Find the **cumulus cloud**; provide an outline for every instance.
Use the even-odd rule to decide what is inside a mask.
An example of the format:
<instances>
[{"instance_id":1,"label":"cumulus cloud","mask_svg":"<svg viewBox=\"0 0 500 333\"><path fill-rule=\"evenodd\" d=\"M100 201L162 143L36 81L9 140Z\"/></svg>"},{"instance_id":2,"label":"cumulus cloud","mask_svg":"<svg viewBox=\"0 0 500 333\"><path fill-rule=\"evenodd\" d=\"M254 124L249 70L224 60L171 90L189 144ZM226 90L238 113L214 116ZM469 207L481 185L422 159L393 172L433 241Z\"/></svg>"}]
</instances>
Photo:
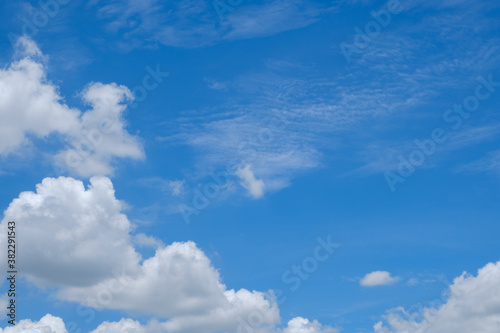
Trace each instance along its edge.
<instances>
[{"instance_id":1,"label":"cumulus cloud","mask_svg":"<svg viewBox=\"0 0 500 333\"><path fill-rule=\"evenodd\" d=\"M6 69L0 69L0 116L2 120L0 124L0 154L4 155L12 152L27 141L27 133L42 138L55 131L66 135L77 130L79 126L78 117L80 112L62 103L62 98L54 85L47 81L44 66L39 60L40 51L32 41L24 37L18 40L16 53L25 57L13 63Z\"/></svg>"},{"instance_id":2,"label":"cumulus cloud","mask_svg":"<svg viewBox=\"0 0 500 333\"><path fill-rule=\"evenodd\" d=\"M409 313L400 308L389 311L385 318L385 322L378 322L374 327L375 333L445 333L468 332L495 333L500 332L500 275L500 262L488 264L479 270L477 276L473 276L464 272L461 276L456 278L449 289L449 296L445 304L438 306L424 308L419 312Z\"/></svg>"},{"instance_id":3,"label":"cumulus cloud","mask_svg":"<svg viewBox=\"0 0 500 333\"><path fill-rule=\"evenodd\" d=\"M140 309L142 311L164 317L170 317L176 315L202 312L206 309L217 307L224 303L224 286L219 283L219 276L216 270L212 267L208 258L196 246L192 241L186 243L174 243L164 248L157 250L155 256L144 261L138 274L131 276L126 289L113 297L113 299L105 306L109 308L132 310ZM61 297L70 300L84 302L91 295L97 296L109 281L104 281L91 287L78 287L68 288L60 292Z\"/></svg>"},{"instance_id":4,"label":"cumulus cloud","mask_svg":"<svg viewBox=\"0 0 500 333\"><path fill-rule=\"evenodd\" d=\"M35 192L23 192L12 202L4 213L4 217L0 226L0 242L3 252L5 245L7 221L17 221L17 228L22 237L23 250L18 253L19 261L23 263L23 273L31 280L40 285L90 285L110 276L113 269L132 273L138 265L140 257L131 244L130 238L131 224L125 215L121 213L124 207L123 203L116 199L113 185L109 179L104 177L92 177L87 190L82 181L71 178L62 177L58 178L47 178L37 185Z\"/></svg>"},{"instance_id":5,"label":"cumulus cloud","mask_svg":"<svg viewBox=\"0 0 500 333\"><path fill-rule=\"evenodd\" d=\"M368 274L363 277L360 281L360 285L366 287L371 287L385 285L389 285L395 283L398 279L394 277L392 277L390 273L386 271L375 271L373 272Z\"/></svg>"},{"instance_id":6,"label":"cumulus cloud","mask_svg":"<svg viewBox=\"0 0 500 333\"><path fill-rule=\"evenodd\" d=\"M82 176L103 175L113 174L111 163L114 158L130 158L138 160L144 158L144 153L138 139L126 131L122 115L126 108L124 101L133 99L132 94L128 88L114 84L93 83L86 88L82 94L82 99L91 106L91 110L87 111L81 116L79 130L66 139L72 147L57 154L56 159L59 163L64 163Z\"/></svg>"},{"instance_id":7,"label":"cumulus cloud","mask_svg":"<svg viewBox=\"0 0 500 333\"><path fill-rule=\"evenodd\" d=\"M0 151L0 155L7 155L14 152L30 142L31 137L44 139L53 134L58 134L62 144L69 146L66 150L58 153L55 157L59 164L82 176L107 175L113 172L112 161L117 158L125 158L140 159L144 157L142 146L138 139L127 132L122 116L126 106L122 103L133 96L128 88L114 84L91 83L81 95L84 102L90 105L91 109L84 112L66 105L63 98L59 93L59 88L47 79L45 62L42 53L34 42L26 37L21 37L16 44L15 56L16 60L4 69L0 69Z\"/></svg>"},{"instance_id":8,"label":"cumulus cloud","mask_svg":"<svg viewBox=\"0 0 500 333\"><path fill-rule=\"evenodd\" d=\"M254 174L249 164L246 164L245 166L237 170L237 175L241 180L241 185L246 188L251 196L255 198L259 198L264 195L265 183L261 179L257 179Z\"/></svg>"},{"instance_id":9,"label":"cumulus cloud","mask_svg":"<svg viewBox=\"0 0 500 333\"><path fill-rule=\"evenodd\" d=\"M156 320L152 320L148 323L143 325L138 321L133 320L129 318L123 318L119 321L115 322L110 322L106 321L102 323L94 330L89 333L168 333L175 332L164 322L160 322ZM29 320L23 320L13 327L8 327L3 330L0 327L0 332L10 333L25 332L39 332L62 333L67 333L63 319L47 314L38 322L33 322ZM311 321L301 317L296 317L289 321L288 326L283 330L272 328L264 328L266 329L254 328L250 332L261 333L337 333L339 330L326 326L321 325L317 320ZM216 332L207 327L206 326L205 331L210 332ZM226 332L235 332L236 330L223 331ZM196 332L194 331L186 331L189 332Z\"/></svg>"},{"instance_id":10,"label":"cumulus cloud","mask_svg":"<svg viewBox=\"0 0 500 333\"><path fill-rule=\"evenodd\" d=\"M261 292L242 289L238 291L228 290L220 281L220 276L204 253L192 242L174 243L157 251L155 256L144 261L138 275L128 277L128 281L123 282L123 278L116 278L104 281L92 287L80 287L66 288L60 291L59 298L85 303L89 298L95 300L103 299L102 293L109 290L109 285L117 285L122 284L126 287L98 305L111 309L119 309L155 315L162 318L171 318L161 326L168 332L202 332L229 331L236 330L239 324L238 319L247 317L251 313L257 311L263 316L263 325L272 325L279 321L278 309L271 296Z\"/></svg>"},{"instance_id":11,"label":"cumulus cloud","mask_svg":"<svg viewBox=\"0 0 500 333\"><path fill-rule=\"evenodd\" d=\"M41 286L48 285L57 289L56 296L62 300L78 302L88 307L113 309L158 316L167 320L161 324L162 329L171 332L200 332L235 331L244 319L255 313L261 314L262 327L271 327L279 322L279 311L272 294L242 289L238 290L228 289L222 282L218 271L214 268L206 255L192 242L176 242L166 246L161 245L153 257L143 260L134 247L134 242L150 243L157 240L145 235L131 236L132 225L122 211L125 205L116 198L112 182L107 177L92 177L86 189L82 181L64 177L47 178L37 185L36 192L22 192L7 208L0 226L0 247L5 251L6 225L9 220L16 220L21 241L27 245L19 253L19 261L23 263L23 271L29 280Z\"/></svg>"},{"instance_id":12,"label":"cumulus cloud","mask_svg":"<svg viewBox=\"0 0 500 333\"><path fill-rule=\"evenodd\" d=\"M21 320L14 326L10 326L3 329L3 331L0 327L0 332L9 333L22 333L33 332L56 333L67 333L64 322L61 318L55 317L49 314L47 314L37 322L33 322L29 319Z\"/></svg>"},{"instance_id":13,"label":"cumulus cloud","mask_svg":"<svg viewBox=\"0 0 500 333\"><path fill-rule=\"evenodd\" d=\"M104 322L96 329L90 333L122 333L126 332L135 333L146 333L146 328L141 325L140 322L129 319L123 319L118 322Z\"/></svg>"},{"instance_id":14,"label":"cumulus cloud","mask_svg":"<svg viewBox=\"0 0 500 333\"><path fill-rule=\"evenodd\" d=\"M338 330L328 326L324 326L316 320L312 321L312 322L305 318L299 317L295 317L289 321L287 326L282 333L334 333L339 332Z\"/></svg>"},{"instance_id":15,"label":"cumulus cloud","mask_svg":"<svg viewBox=\"0 0 500 333\"><path fill-rule=\"evenodd\" d=\"M264 328L256 326L245 328L240 327L238 330L224 330L224 332L243 332L266 333L336 333L340 331L329 326L323 325L316 320L311 321L305 318L299 317L295 317L288 322L287 326L283 329L278 329L274 327L268 327ZM165 332L176 332L170 325L156 321L152 321L146 325L142 325L138 322L130 319L123 319L118 322L111 323L107 322L102 323L97 329L90 333L113 333L124 332L128 329L132 332L142 333ZM206 327L205 332L214 332L210 327ZM189 330L188 330L185 332L194 332ZM230 322L232 320L228 318Z\"/></svg>"},{"instance_id":16,"label":"cumulus cloud","mask_svg":"<svg viewBox=\"0 0 500 333\"><path fill-rule=\"evenodd\" d=\"M410 313L401 308L390 310L383 320L374 325L374 333L445 333L468 332L495 333L500 332L500 284L500 262L488 264L479 270L476 276L465 273L455 279L448 292L448 298L445 303L438 306L424 308L419 312ZM105 322L90 333L114 333L123 332L146 333L170 332L176 331L169 322L161 322L154 320L145 325L131 319L123 319L117 322ZM269 328L253 331L260 333L270 333L274 332L287 333L333 333L339 330L321 324L315 320L311 321L301 317L297 317L290 320L284 329ZM24 320L14 327L10 327L0 331L1 332L11 333L31 331L45 331L59 333L66 333L62 319L47 315L38 322ZM189 328L185 332L199 332L199 330ZM210 332L211 326L202 332Z\"/></svg>"}]
</instances>

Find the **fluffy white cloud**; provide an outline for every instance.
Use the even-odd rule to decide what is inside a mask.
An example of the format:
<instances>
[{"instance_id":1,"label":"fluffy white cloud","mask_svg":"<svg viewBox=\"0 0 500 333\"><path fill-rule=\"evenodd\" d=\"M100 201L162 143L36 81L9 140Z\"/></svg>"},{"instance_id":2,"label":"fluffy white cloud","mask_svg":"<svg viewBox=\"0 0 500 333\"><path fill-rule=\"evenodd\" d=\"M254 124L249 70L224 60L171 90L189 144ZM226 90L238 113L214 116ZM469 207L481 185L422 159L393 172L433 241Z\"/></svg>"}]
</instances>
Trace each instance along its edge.
<instances>
[{"instance_id":1,"label":"fluffy white cloud","mask_svg":"<svg viewBox=\"0 0 500 333\"><path fill-rule=\"evenodd\" d=\"M420 312L410 313L401 308L390 311L386 317L386 323L380 322L374 326L375 333L445 333L468 332L495 333L500 332L500 262L488 264L479 270L477 276L472 276L464 272L461 276L455 279L449 290L449 297L444 305L425 308Z\"/></svg>"},{"instance_id":2,"label":"fluffy white cloud","mask_svg":"<svg viewBox=\"0 0 500 333\"><path fill-rule=\"evenodd\" d=\"M366 287L372 287L376 286L387 285L395 283L399 279L392 277L390 273L386 271L375 271L373 272L368 274L363 277L360 281L360 285Z\"/></svg>"},{"instance_id":3,"label":"fluffy white cloud","mask_svg":"<svg viewBox=\"0 0 500 333\"><path fill-rule=\"evenodd\" d=\"M88 302L88 306L103 307L111 309L119 309L155 315L162 318L171 318L161 326L169 332L208 332L236 330L239 324L239 320L243 320L253 312L258 312L263 318L263 326L267 326L277 323L279 319L278 309L272 298L264 293L242 289L238 291L228 290L220 281L219 273L212 266L205 254L192 242L174 243L168 246L157 250L155 256L144 261L138 274L127 276L125 281L123 276L106 280L91 287L75 287L62 289L58 296L64 299L84 303ZM110 292L110 286L121 286L125 287L116 292Z\"/></svg>"},{"instance_id":4,"label":"fluffy white cloud","mask_svg":"<svg viewBox=\"0 0 500 333\"><path fill-rule=\"evenodd\" d=\"M123 318L117 322L110 322L106 321L102 323L94 330L89 333L166 333L177 332L170 328L168 324L154 320L151 321L144 326L138 321ZM282 330L270 327L263 329L255 328L250 331L244 331L231 329L223 332L235 332L272 333L335 333L340 331L331 327L321 325L317 320L311 321L301 317L296 317L289 321L287 327ZM30 332L37 333L41 332L52 333L67 333L67 330L62 319L48 314L38 322L33 322L29 320L22 320L16 326L3 329L0 328L0 332L11 333L23 332L24 333ZM220 332L222 329L214 330L207 326L204 331L211 332ZM195 331L186 331L190 333Z\"/></svg>"},{"instance_id":5,"label":"fluffy white cloud","mask_svg":"<svg viewBox=\"0 0 500 333\"><path fill-rule=\"evenodd\" d=\"M91 83L82 94L83 101L90 105L91 109L85 112L67 106L55 85L47 79L43 56L35 43L26 37L21 37L16 44L16 60L4 69L0 69L0 141L0 155L8 155L29 142L29 136L43 139L52 134L59 134L58 138L71 148L56 155L56 160L65 168L69 167L72 171L84 176L105 175L113 173L112 161L116 158L125 158L140 159L144 157L142 146L137 138L126 132L122 114L126 107L123 103L126 99L131 99L132 95L128 88L114 84Z\"/></svg>"},{"instance_id":6,"label":"fluffy white cloud","mask_svg":"<svg viewBox=\"0 0 500 333\"><path fill-rule=\"evenodd\" d=\"M383 322L377 323L374 327L374 333L445 333L468 332L495 333L500 331L500 273L500 262L488 264L479 270L476 276L472 276L464 272L461 276L456 278L450 287L448 300L440 306L424 308L421 312L409 313L400 308L390 311ZM130 332L139 333L176 332L167 322L161 322L153 321L143 326L139 322L128 319L113 323L105 322L91 333L107 333ZM322 325L315 320L311 322L307 318L297 317L289 321L287 326L282 331L271 328L261 331L253 332L310 333L318 333L337 332L334 328ZM33 329L52 329L55 333L66 332L61 319L47 315L38 322L33 323L28 320L21 321L15 328L8 328L1 332L39 332ZM206 332L209 332L211 328L207 328ZM198 330L191 330L191 332L198 332Z\"/></svg>"},{"instance_id":7,"label":"fluffy white cloud","mask_svg":"<svg viewBox=\"0 0 500 333\"><path fill-rule=\"evenodd\" d=\"M0 327L0 332L9 333L67 333L64 322L61 318L55 317L49 314L47 314L37 322L33 322L28 319L19 321L15 326L10 326L2 330Z\"/></svg>"},{"instance_id":8,"label":"fluffy white cloud","mask_svg":"<svg viewBox=\"0 0 500 333\"><path fill-rule=\"evenodd\" d=\"M113 170L111 163L113 158L124 158L141 159L145 156L141 145L136 137L132 136L126 131L124 122L121 116L127 105L121 103L134 97L128 88L114 84L93 83L85 89L82 95L83 100L93 108L81 116L79 130L66 140L70 142L72 148L61 152L55 158L60 163L64 163L80 175L87 176L112 174Z\"/></svg>"},{"instance_id":9,"label":"fluffy white cloud","mask_svg":"<svg viewBox=\"0 0 500 333\"><path fill-rule=\"evenodd\" d=\"M54 85L47 81L44 66L36 60L41 55L40 51L32 41L24 37L17 42L17 55L23 55L23 58L13 63L6 69L0 69L0 116L2 120L0 124L0 154L8 154L27 142L26 134L30 134L39 137L45 137L53 132L68 134L78 130L79 126L78 118L80 111L72 109L62 103L62 98Z\"/></svg>"},{"instance_id":10,"label":"fluffy white cloud","mask_svg":"<svg viewBox=\"0 0 500 333\"><path fill-rule=\"evenodd\" d=\"M19 244L22 248L17 255L23 266L23 273L31 280L42 285L91 285L111 276L114 270L127 272L130 274L136 270L140 259L130 241L131 224L125 215L121 213L124 204L115 198L113 185L109 179L104 177L92 177L86 190L83 182L71 178L61 177L56 179L48 177L36 186L36 192L22 192L17 199L14 199L5 212L0 228L0 245L4 252L8 220L16 221L19 238Z\"/></svg>"},{"instance_id":11,"label":"fluffy white cloud","mask_svg":"<svg viewBox=\"0 0 500 333\"><path fill-rule=\"evenodd\" d=\"M140 322L129 319L123 319L118 322L104 322L96 329L90 333L146 333L146 328L140 324Z\"/></svg>"},{"instance_id":12,"label":"fluffy white cloud","mask_svg":"<svg viewBox=\"0 0 500 333\"><path fill-rule=\"evenodd\" d=\"M316 320L312 321L312 322L305 318L299 317L295 317L289 321L287 327L283 331L283 333L333 333L338 332L338 330L328 326L324 326Z\"/></svg>"},{"instance_id":13,"label":"fluffy white cloud","mask_svg":"<svg viewBox=\"0 0 500 333\"><path fill-rule=\"evenodd\" d=\"M132 225L122 211L125 205L116 199L112 183L107 177L92 177L87 189L81 181L70 178L45 178L37 187L36 192L24 192L14 199L5 212L0 228L0 252L5 250L6 223L15 219L19 236L19 262L23 262L23 271L29 279L40 285L51 285L57 289L57 295L60 299L82 303L89 307L115 309L158 316L169 320L161 324L162 329L171 332L203 332L233 331L252 314L257 313L261 316L261 327L271 327L279 322L279 311L272 295L256 291L227 289L221 281L220 276L207 257L193 242L175 243L158 248L154 256L141 262L141 257L133 246L136 237L131 235ZM137 238L150 243L151 238L145 235Z\"/></svg>"},{"instance_id":14,"label":"fluffy white cloud","mask_svg":"<svg viewBox=\"0 0 500 333\"><path fill-rule=\"evenodd\" d=\"M241 326L237 329L227 328L229 329L220 331L227 332L250 333L336 333L340 330L327 326L323 325L316 320L310 321L308 319L300 317L295 317L289 321L287 326L283 329L278 329L274 327L261 327L257 326L247 327ZM139 333L178 332L167 323L163 323L156 321L152 321L146 325L142 325L138 322L130 319L123 319L118 322L111 323L107 322L102 323L97 329L90 333L107 333L130 332ZM205 332L214 332L214 330L210 327L205 327ZM200 332L200 328L193 331L192 328L190 330L186 330L186 332ZM228 318L230 323L231 318Z\"/></svg>"},{"instance_id":15,"label":"fluffy white cloud","mask_svg":"<svg viewBox=\"0 0 500 333\"><path fill-rule=\"evenodd\" d=\"M259 198L264 195L265 183L260 179L256 179L256 178L249 164L248 164L241 168L237 170L237 175L241 180L241 185L246 188L251 196L255 198Z\"/></svg>"},{"instance_id":16,"label":"fluffy white cloud","mask_svg":"<svg viewBox=\"0 0 500 333\"><path fill-rule=\"evenodd\" d=\"M157 315L163 317L169 317L178 315L202 313L209 309L216 308L223 305L225 300L224 294L225 288L219 281L219 274L211 265L209 259L196 246L193 242L175 243L157 250L155 256L144 261L138 273L130 276L125 289L113 296L111 300L106 304L106 308L134 310ZM119 281L105 281L90 287L77 287L67 288L61 291L59 296L66 299L84 303L89 296L98 298L100 292L106 289L106 285Z\"/></svg>"}]
</instances>

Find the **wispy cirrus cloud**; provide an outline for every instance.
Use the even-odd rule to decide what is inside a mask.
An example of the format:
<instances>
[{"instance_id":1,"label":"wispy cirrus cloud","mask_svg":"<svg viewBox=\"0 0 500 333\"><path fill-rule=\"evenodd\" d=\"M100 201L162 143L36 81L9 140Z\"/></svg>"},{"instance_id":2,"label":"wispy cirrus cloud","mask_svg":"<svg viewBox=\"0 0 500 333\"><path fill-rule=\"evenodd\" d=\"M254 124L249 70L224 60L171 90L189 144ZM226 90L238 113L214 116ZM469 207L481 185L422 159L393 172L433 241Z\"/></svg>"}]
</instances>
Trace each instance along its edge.
<instances>
[{"instance_id":1,"label":"wispy cirrus cloud","mask_svg":"<svg viewBox=\"0 0 500 333\"><path fill-rule=\"evenodd\" d=\"M362 166L351 171L348 175L356 175L363 176L395 170L399 167L402 158L407 160L410 153L416 149L421 149L418 142L421 143L429 139L430 134L426 136L420 136L413 139L398 141L393 140L377 141L367 146L359 152L358 160L370 160ZM432 157L425 161L425 163L418 168L426 169L435 168L444 165L447 160L453 152L469 147L478 145L493 140L500 135L500 124L476 126L468 126L460 131L454 132L450 130L445 133L447 140L443 143L435 143L435 147L433 150Z\"/></svg>"},{"instance_id":2,"label":"wispy cirrus cloud","mask_svg":"<svg viewBox=\"0 0 500 333\"><path fill-rule=\"evenodd\" d=\"M242 4L227 12L221 22L212 1L194 0L182 0L171 1L167 3L156 0L143 1L135 0L111 0L98 2L90 5L96 8L97 14L105 23L106 29L110 34L123 36L119 44L126 49L138 47L153 47L159 44L171 46L191 48L209 45L222 41L252 38L272 35L278 33L303 27L311 24L318 20L322 10L332 10L324 5L305 0L296 0L284 2L278 1L266 1L262 4Z\"/></svg>"},{"instance_id":3,"label":"wispy cirrus cloud","mask_svg":"<svg viewBox=\"0 0 500 333\"><path fill-rule=\"evenodd\" d=\"M468 173L481 173L485 172L500 175L500 150L496 150L488 153L483 157L475 161L470 162L456 168L455 171L459 172Z\"/></svg>"},{"instance_id":4,"label":"wispy cirrus cloud","mask_svg":"<svg viewBox=\"0 0 500 333\"><path fill-rule=\"evenodd\" d=\"M433 119L435 110L442 113L454 100L443 101L441 97L464 89L480 75L494 67L499 61L497 39L476 38L498 28L498 24L486 18L480 7L465 12L456 9L445 13L437 18L424 16L412 25L405 25L395 22L369 45L349 67L337 69L332 77L325 76L298 62L268 60L261 70L245 73L224 82L224 92L228 97L227 102L210 109L186 112L168 132L175 133L158 139L169 144L183 144L193 148L197 155L199 179L211 172L223 169L228 160L241 165L251 164L254 176L264 182L266 191L273 191L288 186L295 176L322 166L324 152L329 150L331 158L352 169L344 174L363 175L397 168L397 156L412 148L413 142L421 134L408 135L407 123L422 124ZM466 127L439 149L451 151L487 140L495 136L495 124L484 124L475 121ZM417 32L425 30L433 40L422 40ZM334 151L349 147L349 158ZM475 23L481 17L485 17L485 25L477 28ZM423 8L412 5L407 10L419 11ZM235 11L234 16L243 15L244 11Z\"/></svg>"}]
</instances>

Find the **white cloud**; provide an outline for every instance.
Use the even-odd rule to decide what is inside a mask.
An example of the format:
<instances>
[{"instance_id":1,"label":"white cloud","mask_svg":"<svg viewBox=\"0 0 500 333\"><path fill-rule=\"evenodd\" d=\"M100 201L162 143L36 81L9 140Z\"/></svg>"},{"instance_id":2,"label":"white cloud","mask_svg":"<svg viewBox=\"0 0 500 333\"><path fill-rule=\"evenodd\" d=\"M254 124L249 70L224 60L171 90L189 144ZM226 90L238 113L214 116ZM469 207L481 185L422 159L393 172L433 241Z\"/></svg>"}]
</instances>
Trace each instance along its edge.
<instances>
[{"instance_id":1,"label":"white cloud","mask_svg":"<svg viewBox=\"0 0 500 333\"><path fill-rule=\"evenodd\" d=\"M47 81L43 65L35 60L39 51L31 40L23 38L17 43L17 52L26 56L5 69L0 69L0 116L2 120L0 124L0 154L5 155L12 152L27 142L27 133L42 138L53 132L68 134L78 130L79 126L78 118L80 114L78 110L71 109L66 105L62 103L62 98L59 94L56 87Z\"/></svg>"},{"instance_id":2,"label":"white cloud","mask_svg":"<svg viewBox=\"0 0 500 333\"><path fill-rule=\"evenodd\" d=\"M164 317L170 317L175 315L193 313L200 313L210 308L221 306L224 302L224 286L219 283L219 276L217 272L211 265L209 259L200 251L193 242L187 243L174 243L164 248L158 249L155 256L144 261L138 273L131 276L126 289L113 297L106 307L116 309L122 309L140 311ZM111 282L104 281L91 287L78 287L66 288L59 293L59 297L83 303L90 296L96 296Z\"/></svg>"},{"instance_id":3,"label":"white cloud","mask_svg":"<svg viewBox=\"0 0 500 333\"><path fill-rule=\"evenodd\" d=\"M15 49L15 57L17 58L36 57L43 57L43 55L37 44L32 40L29 38L25 36L21 36L16 42Z\"/></svg>"},{"instance_id":4,"label":"white cloud","mask_svg":"<svg viewBox=\"0 0 500 333\"><path fill-rule=\"evenodd\" d=\"M85 176L113 174L111 163L114 158L125 158L140 159L144 158L144 153L138 139L128 133L125 129L125 124L121 117L127 106L121 103L126 99L132 100L132 94L128 88L114 84L92 83L82 93L83 100L93 108L85 112L81 118L79 130L66 140L70 142L72 148L59 153L55 158L61 163L65 163L80 175Z\"/></svg>"},{"instance_id":5,"label":"white cloud","mask_svg":"<svg viewBox=\"0 0 500 333\"><path fill-rule=\"evenodd\" d=\"M260 179L256 179L256 178L249 164L246 164L245 166L237 170L237 176L242 180L241 185L247 189L251 196L255 198L259 198L264 195L265 183Z\"/></svg>"},{"instance_id":6,"label":"white cloud","mask_svg":"<svg viewBox=\"0 0 500 333\"><path fill-rule=\"evenodd\" d=\"M464 272L461 276L455 279L449 290L449 296L445 304L439 306L423 308L421 312L409 313L400 308L389 311L384 322L378 322L374 327L375 333L445 333L468 332L495 333L500 332L500 284L500 262L488 264L479 270L477 276L472 276Z\"/></svg>"},{"instance_id":7,"label":"white cloud","mask_svg":"<svg viewBox=\"0 0 500 333\"><path fill-rule=\"evenodd\" d=\"M324 326L316 320L312 321L312 322L305 318L299 317L295 317L289 321L287 327L283 331L283 333L332 333L339 332L338 330L328 326Z\"/></svg>"},{"instance_id":8,"label":"white cloud","mask_svg":"<svg viewBox=\"0 0 500 333\"><path fill-rule=\"evenodd\" d=\"M78 302L88 307L113 309L156 316L167 320L160 325L169 332L196 332L203 333L236 330L242 318L246 318L253 312L261 313L263 327L270 327L279 322L279 311L272 294L255 291L227 289L222 282L218 271L214 268L206 255L192 242L178 242L158 248L154 256L143 261L133 246L134 241L150 245L158 241L143 234L136 237L131 236L132 225L122 211L125 205L115 198L112 182L106 177L92 177L87 190L82 182L71 178L45 178L35 192L24 192L14 199L5 212L0 228L0 251L5 252L6 223L14 219L23 243L31 245L18 252L19 262L23 262L23 272L29 280L41 286L49 285L54 288L59 299Z\"/></svg>"},{"instance_id":9,"label":"white cloud","mask_svg":"<svg viewBox=\"0 0 500 333\"><path fill-rule=\"evenodd\" d=\"M93 107L84 113L65 104L57 86L48 80L42 54L35 43L26 37L21 37L16 45L16 57L22 57L0 72L0 155L9 155L29 142L29 137L44 139L53 134L58 134L63 144L69 145L71 148L56 155L56 161L80 175L86 176L111 174L113 170L112 163L115 158L125 158L140 159L144 158L142 146L137 138L130 135L126 130L122 115L126 107L123 103L126 99L131 99L132 95L128 88L114 84L91 83L82 94L82 99Z\"/></svg>"},{"instance_id":10,"label":"white cloud","mask_svg":"<svg viewBox=\"0 0 500 333\"><path fill-rule=\"evenodd\" d=\"M273 192L289 186L291 179L297 175L318 166L320 158L320 154L309 142L295 123L297 114L293 114L261 104L241 107L236 110L225 109L224 119L202 119L202 124L195 124L190 119L179 120L180 124L176 126L181 132L158 140L186 144L193 147L197 153L197 169L196 174L201 177L208 176L211 172L216 173L226 169L228 164L235 166L229 170L229 174L237 179L241 178L236 173L249 164L251 172L245 171L241 174L250 177L252 172L257 181L243 181L250 193L250 184L255 197L259 197L266 192Z\"/></svg>"},{"instance_id":11,"label":"white cloud","mask_svg":"<svg viewBox=\"0 0 500 333\"><path fill-rule=\"evenodd\" d=\"M61 318L55 317L49 314L47 314L37 322L33 322L29 319L21 320L14 326L10 326L3 329L3 331L0 327L0 332L9 333L37 333L41 332L46 333L67 333L64 322Z\"/></svg>"},{"instance_id":12,"label":"white cloud","mask_svg":"<svg viewBox=\"0 0 500 333\"><path fill-rule=\"evenodd\" d=\"M61 177L56 179L48 177L36 186L36 192L22 192L17 199L14 199L5 212L0 231L2 252L5 244L6 223L12 220L16 222L23 243L30 246L23 246L23 251L19 251L19 261L23 263L23 273L31 280L42 285L90 285L110 276L113 270L123 270L130 273L136 269L140 258L131 244L130 238L131 224L125 215L121 213L124 207L122 203L115 198L113 185L109 179L102 177L91 178L89 186L86 190L83 182L71 178Z\"/></svg>"},{"instance_id":13,"label":"white cloud","mask_svg":"<svg viewBox=\"0 0 500 333\"><path fill-rule=\"evenodd\" d=\"M264 316L263 323L269 325L276 324L279 320L278 309L272 298L264 293L242 289L238 291L226 289L225 285L221 284L219 274L212 266L205 254L192 242L185 243L174 243L157 251L155 256L144 261L138 274L127 277L127 281L123 282L123 278L112 278L90 287L79 287L65 288L59 292L58 296L63 299L85 303L88 299L99 300L102 292L108 290L110 285L124 284L125 288L119 292L115 293L108 301L97 304L110 309L118 309L155 315L161 318L171 318L161 325L169 332L204 332L229 331L236 330L239 324L238 318L244 318L254 311L258 311Z\"/></svg>"},{"instance_id":14,"label":"white cloud","mask_svg":"<svg viewBox=\"0 0 500 333\"><path fill-rule=\"evenodd\" d=\"M275 325L279 323L280 319L278 306L272 299L271 295L255 291L251 292L245 289L241 289L237 291L228 290L223 293L226 299L224 306L219 307L200 315L196 315L178 316L166 322L162 325L165 331L175 333L184 333L197 332L201 333L245 331L247 327L248 323L252 323L257 318L259 324L252 327L255 333L268 331Z\"/></svg>"},{"instance_id":15,"label":"white cloud","mask_svg":"<svg viewBox=\"0 0 500 333\"><path fill-rule=\"evenodd\" d=\"M312 322L305 318L297 317L290 320L286 328L282 329L277 329L274 327L252 327L249 331L231 328L228 330L223 329L213 330L208 326L201 329L185 331L188 332L222 332L243 332L266 333L336 333L340 330L327 326L323 325L316 320ZM110 322L106 321L102 323L94 330L89 333L167 333L178 332L174 329L168 323L152 320L148 323L143 325L138 321L128 318L123 318L119 321L115 322ZM0 328L0 332L11 333L23 332L24 333L28 332L67 333L64 322L61 318L47 314L39 322L33 322L30 320L21 320L16 326L3 329ZM233 320L229 317L229 321Z\"/></svg>"},{"instance_id":16,"label":"white cloud","mask_svg":"<svg viewBox=\"0 0 500 333\"><path fill-rule=\"evenodd\" d=\"M366 287L371 287L385 285L389 285L395 283L399 279L392 277L390 273L386 271L375 271L373 272L368 274L363 277L360 281L360 285Z\"/></svg>"},{"instance_id":17,"label":"white cloud","mask_svg":"<svg viewBox=\"0 0 500 333\"><path fill-rule=\"evenodd\" d=\"M288 322L287 326L283 329L279 329L272 327L250 326L243 328L243 326L236 330L229 328L223 332L243 332L266 333L336 333L340 331L329 326L323 325L316 320L310 321L308 319L300 317L295 317ZM169 324L156 321L152 321L146 325L142 325L138 322L130 319L122 319L121 321L111 323L105 322L99 326L96 330L90 333L114 333L123 332L128 329L135 333L172 332L178 332ZM205 327L204 330L190 328L184 332L215 332L209 327ZM232 322L233 318L227 318L228 322Z\"/></svg>"},{"instance_id":18,"label":"white cloud","mask_svg":"<svg viewBox=\"0 0 500 333\"><path fill-rule=\"evenodd\" d=\"M94 330L90 333L146 333L146 328L140 324L140 322L129 319L122 319L118 322L104 322L101 324Z\"/></svg>"}]
</instances>

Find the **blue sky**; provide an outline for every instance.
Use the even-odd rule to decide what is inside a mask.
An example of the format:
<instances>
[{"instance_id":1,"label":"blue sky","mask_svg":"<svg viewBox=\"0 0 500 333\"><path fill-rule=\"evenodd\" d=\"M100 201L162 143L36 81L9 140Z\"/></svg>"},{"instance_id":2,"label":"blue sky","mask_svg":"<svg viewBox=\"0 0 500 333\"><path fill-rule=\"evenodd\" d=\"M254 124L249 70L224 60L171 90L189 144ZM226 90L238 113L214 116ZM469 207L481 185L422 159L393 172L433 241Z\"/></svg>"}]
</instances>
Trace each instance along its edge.
<instances>
[{"instance_id":1,"label":"blue sky","mask_svg":"<svg viewBox=\"0 0 500 333\"><path fill-rule=\"evenodd\" d=\"M7 221L18 222L18 324L12 328L3 314L1 332L32 332L49 328L56 332L136 332L369 333L498 332L500 319L499 205L500 175L500 20L500 5L494 1L443 0L337 1L276 1L45 0L1 3L0 38L0 203L3 212L0 241L5 249ZM8 303L6 283L2 284L1 308Z\"/></svg>"}]
</instances>

